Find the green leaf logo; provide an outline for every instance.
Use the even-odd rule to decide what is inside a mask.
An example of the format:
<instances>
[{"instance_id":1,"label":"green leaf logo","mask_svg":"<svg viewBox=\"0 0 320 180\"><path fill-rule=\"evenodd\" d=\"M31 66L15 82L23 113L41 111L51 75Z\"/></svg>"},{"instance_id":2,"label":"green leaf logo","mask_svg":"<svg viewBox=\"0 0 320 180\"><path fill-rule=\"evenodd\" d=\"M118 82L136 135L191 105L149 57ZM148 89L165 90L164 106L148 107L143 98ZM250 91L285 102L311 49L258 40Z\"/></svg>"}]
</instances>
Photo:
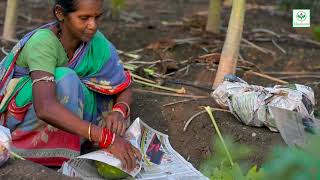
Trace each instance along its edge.
<instances>
[{"instance_id":1,"label":"green leaf logo","mask_svg":"<svg viewBox=\"0 0 320 180\"><path fill-rule=\"evenodd\" d=\"M303 11L299 11L296 16L297 20L300 21L305 21L306 19L306 13Z\"/></svg>"}]
</instances>

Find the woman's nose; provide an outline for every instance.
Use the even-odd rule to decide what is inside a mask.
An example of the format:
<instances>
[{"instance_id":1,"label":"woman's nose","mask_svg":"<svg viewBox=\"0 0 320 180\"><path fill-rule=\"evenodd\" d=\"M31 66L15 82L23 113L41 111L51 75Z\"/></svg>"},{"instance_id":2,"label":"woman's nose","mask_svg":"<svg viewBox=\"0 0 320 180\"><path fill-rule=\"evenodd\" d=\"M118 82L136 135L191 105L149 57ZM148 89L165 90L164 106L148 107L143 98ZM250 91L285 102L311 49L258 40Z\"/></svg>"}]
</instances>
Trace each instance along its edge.
<instances>
[{"instance_id":1,"label":"woman's nose","mask_svg":"<svg viewBox=\"0 0 320 180\"><path fill-rule=\"evenodd\" d=\"M87 26L88 29L91 30L95 31L97 28L97 22L95 18L90 18L88 23Z\"/></svg>"}]
</instances>

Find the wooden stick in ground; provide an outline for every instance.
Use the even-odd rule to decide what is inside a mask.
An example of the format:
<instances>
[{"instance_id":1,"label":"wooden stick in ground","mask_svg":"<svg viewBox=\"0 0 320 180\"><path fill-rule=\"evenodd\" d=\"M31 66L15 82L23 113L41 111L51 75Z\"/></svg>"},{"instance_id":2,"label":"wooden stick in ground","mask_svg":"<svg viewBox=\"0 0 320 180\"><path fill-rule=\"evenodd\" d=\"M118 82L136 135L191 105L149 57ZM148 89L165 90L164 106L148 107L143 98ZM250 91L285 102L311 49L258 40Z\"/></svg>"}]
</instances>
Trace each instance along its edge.
<instances>
[{"instance_id":1,"label":"wooden stick in ground","mask_svg":"<svg viewBox=\"0 0 320 180\"><path fill-rule=\"evenodd\" d=\"M271 80L277 82L281 84L288 84L288 82L274 77L272 77L268 75L252 71L247 71L245 74L245 75L250 74L251 74L261 77Z\"/></svg>"},{"instance_id":2,"label":"wooden stick in ground","mask_svg":"<svg viewBox=\"0 0 320 180\"><path fill-rule=\"evenodd\" d=\"M170 93L155 91L141 89L133 88L134 93L135 92L144 93L150 93L159 95L170 96L177 97L192 98L198 99L203 98L207 98L210 96L200 96L196 95L184 94Z\"/></svg>"}]
</instances>

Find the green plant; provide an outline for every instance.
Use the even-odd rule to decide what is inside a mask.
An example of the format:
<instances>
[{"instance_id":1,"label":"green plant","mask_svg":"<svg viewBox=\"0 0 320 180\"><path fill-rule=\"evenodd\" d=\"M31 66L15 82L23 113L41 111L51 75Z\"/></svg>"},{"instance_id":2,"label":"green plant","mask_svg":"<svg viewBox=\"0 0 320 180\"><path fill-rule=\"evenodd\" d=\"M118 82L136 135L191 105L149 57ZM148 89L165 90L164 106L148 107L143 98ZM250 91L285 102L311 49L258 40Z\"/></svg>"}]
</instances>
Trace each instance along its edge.
<instances>
[{"instance_id":1,"label":"green plant","mask_svg":"<svg viewBox=\"0 0 320 180\"><path fill-rule=\"evenodd\" d=\"M310 142L310 144L303 149L297 148L279 147L274 150L271 157L271 160L264 164L263 167L265 171L266 175L266 179L282 179L295 180L316 179L320 179L320 155L318 151L320 148L319 136L315 136Z\"/></svg>"},{"instance_id":2,"label":"green plant","mask_svg":"<svg viewBox=\"0 0 320 180\"><path fill-rule=\"evenodd\" d=\"M210 107L205 107L205 108L209 115L211 119L219 138L216 139L214 145L214 154L208 158L205 162L200 165L200 171L206 176L213 180L235 180L233 179L242 180L258 180L263 179L264 175L263 169L258 170L256 166L251 167L247 173L244 173L240 166L236 161L240 160L243 158L248 156L252 151L248 147L244 145L238 144L232 142L231 138L224 139L220 131L214 118Z\"/></svg>"},{"instance_id":3,"label":"green plant","mask_svg":"<svg viewBox=\"0 0 320 180\"><path fill-rule=\"evenodd\" d=\"M120 10L124 8L125 4L125 0L111 0L111 11L112 17L118 17L119 15Z\"/></svg>"},{"instance_id":4,"label":"green plant","mask_svg":"<svg viewBox=\"0 0 320 180\"><path fill-rule=\"evenodd\" d=\"M283 10L287 10L285 11L292 9L310 9L311 11L311 16L313 16L320 7L320 0L278 0L278 6Z\"/></svg>"},{"instance_id":5,"label":"green plant","mask_svg":"<svg viewBox=\"0 0 320 180\"><path fill-rule=\"evenodd\" d=\"M316 25L318 26L314 26L313 31L313 35L314 39L320 42L320 25Z\"/></svg>"}]
</instances>

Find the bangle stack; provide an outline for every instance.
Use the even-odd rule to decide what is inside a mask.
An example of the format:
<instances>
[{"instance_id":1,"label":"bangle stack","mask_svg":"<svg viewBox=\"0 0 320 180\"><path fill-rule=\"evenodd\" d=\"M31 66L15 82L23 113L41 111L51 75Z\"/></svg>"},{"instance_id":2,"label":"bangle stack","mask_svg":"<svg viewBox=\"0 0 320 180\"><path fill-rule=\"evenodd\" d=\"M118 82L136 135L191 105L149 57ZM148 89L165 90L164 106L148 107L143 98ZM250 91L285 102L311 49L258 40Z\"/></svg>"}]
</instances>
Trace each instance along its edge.
<instances>
[{"instance_id":1,"label":"bangle stack","mask_svg":"<svg viewBox=\"0 0 320 180\"><path fill-rule=\"evenodd\" d=\"M114 143L115 137L115 133L114 133L110 130L106 128L103 128L101 138L99 142L99 147L101 148L105 148L103 149L107 148Z\"/></svg>"},{"instance_id":2,"label":"bangle stack","mask_svg":"<svg viewBox=\"0 0 320 180\"><path fill-rule=\"evenodd\" d=\"M112 111L113 112L117 112L121 113L124 118L127 119L130 115L130 109L129 105L125 102L118 102L113 106Z\"/></svg>"}]
</instances>

